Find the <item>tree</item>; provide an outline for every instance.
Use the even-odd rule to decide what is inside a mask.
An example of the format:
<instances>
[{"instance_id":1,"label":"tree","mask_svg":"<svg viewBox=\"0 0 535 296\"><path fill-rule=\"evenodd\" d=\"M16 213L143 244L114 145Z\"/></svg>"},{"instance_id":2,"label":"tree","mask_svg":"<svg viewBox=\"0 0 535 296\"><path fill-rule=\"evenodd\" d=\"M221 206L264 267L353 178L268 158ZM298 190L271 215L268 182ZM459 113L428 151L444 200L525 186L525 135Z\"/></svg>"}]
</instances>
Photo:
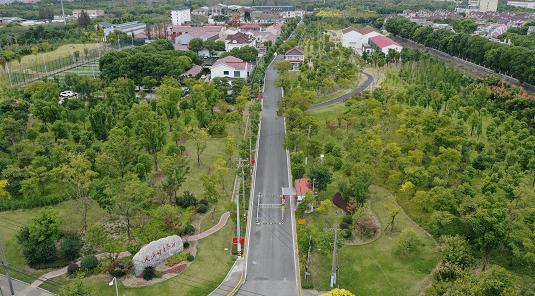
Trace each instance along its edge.
<instances>
[{"instance_id":1,"label":"tree","mask_svg":"<svg viewBox=\"0 0 535 296\"><path fill-rule=\"evenodd\" d=\"M203 129L194 129L192 128L187 134L188 138L192 140L196 148L197 154L198 167L200 168L202 163L200 159L200 155L203 153L207 146L207 141L209 137L208 133Z\"/></svg>"},{"instance_id":2,"label":"tree","mask_svg":"<svg viewBox=\"0 0 535 296\"><path fill-rule=\"evenodd\" d=\"M86 157L86 155L82 153L69 153L69 163L55 168L51 171L51 175L62 184L64 189L69 189L69 193L73 195L72 197L78 201L79 205L76 209L80 211L83 224L82 232L85 231L87 227L87 215L92 202L90 195L90 189L91 181L99 175L97 173L91 170L92 164Z\"/></svg>"},{"instance_id":3,"label":"tree","mask_svg":"<svg viewBox=\"0 0 535 296\"><path fill-rule=\"evenodd\" d=\"M400 208L397 205L395 198L392 197L391 200L391 204L389 205L385 204L384 206L388 211L390 221L385 228L386 231L390 225L390 230L392 233L394 226L394 222L396 217L399 213L400 212Z\"/></svg>"},{"instance_id":4,"label":"tree","mask_svg":"<svg viewBox=\"0 0 535 296\"><path fill-rule=\"evenodd\" d=\"M279 74L282 75L284 73L288 72L292 67L292 66L291 62L287 61L283 61L276 63L273 68L278 71Z\"/></svg>"},{"instance_id":5,"label":"tree","mask_svg":"<svg viewBox=\"0 0 535 296\"><path fill-rule=\"evenodd\" d=\"M182 90L178 87L174 87L170 85L166 84L162 84L158 90L157 89L157 94L160 95L160 99L158 99L157 104L158 111L167 118L169 126L169 131L171 131L173 127L173 119L179 117L178 103L182 95Z\"/></svg>"},{"instance_id":6,"label":"tree","mask_svg":"<svg viewBox=\"0 0 535 296\"><path fill-rule=\"evenodd\" d=\"M114 170L119 174L121 178L124 178L125 174L133 170L133 166L136 161L139 154L138 142L136 138L126 129L113 128L110 131L108 139L104 144L104 154L97 158L97 163L101 163L107 167L105 172L114 174Z\"/></svg>"},{"instance_id":7,"label":"tree","mask_svg":"<svg viewBox=\"0 0 535 296\"><path fill-rule=\"evenodd\" d=\"M151 93L153 89L158 83L158 81L150 76L145 76L142 80L142 84L146 87L148 88L149 93Z\"/></svg>"},{"instance_id":8,"label":"tree","mask_svg":"<svg viewBox=\"0 0 535 296\"><path fill-rule=\"evenodd\" d=\"M3 201L11 199L11 196L9 192L4 189L8 184L7 180L0 180L0 201Z\"/></svg>"},{"instance_id":9,"label":"tree","mask_svg":"<svg viewBox=\"0 0 535 296\"><path fill-rule=\"evenodd\" d=\"M133 173L128 173L122 181L117 181L114 185L104 191L114 197L115 202L112 210L118 215L122 216L126 219L127 225L127 236L128 240L132 239L130 235L131 231L130 221L135 214L142 209L151 204L153 190L147 183L143 182Z\"/></svg>"},{"instance_id":10,"label":"tree","mask_svg":"<svg viewBox=\"0 0 535 296\"><path fill-rule=\"evenodd\" d=\"M81 13L78 19L78 27L82 27L81 28L87 29L88 26L90 26L91 22L90 18L86 11L82 9Z\"/></svg>"},{"instance_id":11,"label":"tree","mask_svg":"<svg viewBox=\"0 0 535 296\"><path fill-rule=\"evenodd\" d=\"M49 263L56 259L56 252L54 243L59 236L60 226L60 222L58 221L59 211L50 207L40 209L38 213L33 217L30 225L21 229L17 235L17 239L22 246L23 250L23 254L28 264L32 266L40 264Z\"/></svg>"},{"instance_id":12,"label":"tree","mask_svg":"<svg viewBox=\"0 0 535 296\"><path fill-rule=\"evenodd\" d=\"M438 252L440 256L440 259L443 264L448 263L454 264L459 266L464 269L470 266L473 260L468 242L462 236L457 235L455 236L444 236L440 237L440 244L438 248Z\"/></svg>"},{"instance_id":13,"label":"tree","mask_svg":"<svg viewBox=\"0 0 535 296\"><path fill-rule=\"evenodd\" d=\"M321 205L315 209L320 213L325 215L325 227L330 227L328 219L328 214L332 207L332 204L330 200L328 199L321 201Z\"/></svg>"},{"instance_id":14,"label":"tree","mask_svg":"<svg viewBox=\"0 0 535 296\"><path fill-rule=\"evenodd\" d=\"M172 200L176 200L178 191L182 185L186 180L186 175L190 172L190 167L186 165L188 165L188 159L184 156L179 156L167 163L162 166L163 173L166 175L166 188L174 194Z\"/></svg>"},{"instance_id":15,"label":"tree","mask_svg":"<svg viewBox=\"0 0 535 296\"><path fill-rule=\"evenodd\" d=\"M226 163L230 164L232 160L232 156L234 152L235 146L236 145L235 136L228 136L227 140L225 143L225 153L228 157L228 162Z\"/></svg>"},{"instance_id":16,"label":"tree","mask_svg":"<svg viewBox=\"0 0 535 296\"><path fill-rule=\"evenodd\" d=\"M477 238L476 242L480 249L485 255L482 270L483 272L485 270L488 262L488 255L491 250L503 246L506 242L509 234L510 228L507 212L507 208L505 204L501 202L492 202L487 199L484 199L474 213L468 215L464 218L469 227L473 230Z\"/></svg>"},{"instance_id":17,"label":"tree","mask_svg":"<svg viewBox=\"0 0 535 296\"><path fill-rule=\"evenodd\" d=\"M112 115L109 107L101 103L92 109L88 116L91 128L91 130L95 136L99 140L106 141L108 137L110 130L115 126L115 121Z\"/></svg>"},{"instance_id":18,"label":"tree","mask_svg":"<svg viewBox=\"0 0 535 296\"><path fill-rule=\"evenodd\" d=\"M227 167L226 166L226 162L223 158L219 158L216 160L216 164L214 164L214 165L216 169L216 173L219 177L219 180L222 185L222 189L223 193L225 192L224 181L225 176L228 175L229 168Z\"/></svg>"},{"instance_id":19,"label":"tree","mask_svg":"<svg viewBox=\"0 0 535 296\"><path fill-rule=\"evenodd\" d=\"M137 122L136 127L137 134L140 135L140 142L144 149L149 153L154 155L154 167L157 172L158 170L158 152L162 149L166 142L166 129L162 119L154 112L151 111L148 117L144 119Z\"/></svg>"},{"instance_id":20,"label":"tree","mask_svg":"<svg viewBox=\"0 0 535 296\"><path fill-rule=\"evenodd\" d=\"M1 118L0 123L0 135L7 138L12 142L13 146L13 151L15 155L17 155L16 142L19 138L20 134L23 133L26 128L26 124L27 120L22 119L16 120L11 116Z\"/></svg>"},{"instance_id":21,"label":"tree","mask_svg":"<svg viewBox=\"0 0 535 296\"><path fill-rule=\"evenodd\" d=\"M309 174L309 178L313 180L315 187L315 189L319 192L326 190L327 186L333 181L332 177L334 176L327 166L323 165L318 165L320 166L312 167L310 170Z\"/></svg>"},{"instance_id":22,"label":"tree","mask_svg":"<svg viewBox=\"0 0 535 296\"><path fill-rule=\"evenodd\" d=\"M212 220L215 219L214 216L215 210L215 206L217 206L219 200L220 194L217 190L216 187L219 178L218 175L214 174L209 174L211 175L205 174L207 175L202 175L200 179L202 182L204 188L203 197L210 203L214 205L214 211L212 211Z\"/></svg>"},{"instance_id":23,"label":"tree","mask_svg":"<svg viewBox=\"0 0 535 296\"><path fill-rule=\"evenodd\" d=\"M203 47L203 43L204 43L202 39L200 38L194 38L190 40L189 44L189 48L196 53L198 53Z\"/></svg>"}]
</instances>

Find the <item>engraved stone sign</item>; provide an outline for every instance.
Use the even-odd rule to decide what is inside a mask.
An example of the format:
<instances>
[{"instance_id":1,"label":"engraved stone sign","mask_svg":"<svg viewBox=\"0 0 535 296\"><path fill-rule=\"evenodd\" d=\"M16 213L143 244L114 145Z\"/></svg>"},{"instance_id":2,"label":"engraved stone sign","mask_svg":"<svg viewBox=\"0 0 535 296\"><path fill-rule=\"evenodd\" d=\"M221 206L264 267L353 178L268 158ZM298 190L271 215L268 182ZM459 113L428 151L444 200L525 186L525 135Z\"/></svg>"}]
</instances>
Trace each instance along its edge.
<instances>
[{"instance_id":1,"label":"engraved stone sign","mask_svg":"<svg viewBox=\"0 0 535 296\"><path fill-rule=\"evenodd\" d=\"M148 244L141 248L139 252L134 255L133 260L135 271L135 275L137 276L141 275L146 267L151 266L153 267L162 262L168 258L184 250L183 243L181 237L177 235L172 235L152 242Z\"/></svg>"}]
</instances>

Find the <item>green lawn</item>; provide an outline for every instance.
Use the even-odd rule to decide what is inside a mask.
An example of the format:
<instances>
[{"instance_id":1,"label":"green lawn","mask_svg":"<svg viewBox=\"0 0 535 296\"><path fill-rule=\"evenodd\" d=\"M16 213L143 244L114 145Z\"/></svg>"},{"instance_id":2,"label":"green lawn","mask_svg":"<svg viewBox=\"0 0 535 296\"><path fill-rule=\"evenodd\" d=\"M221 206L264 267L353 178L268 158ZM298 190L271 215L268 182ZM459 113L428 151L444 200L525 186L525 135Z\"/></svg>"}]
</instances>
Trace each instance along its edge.
<instances>
[{"instance_id":1,"label":"green lawn","mask_svg":"<svg viewBox=\"0 0 535 296\"><path fill-rule=\"evenodd\" d=\"M395 232L386 231L375 241L368 244L356 246L352 245L347 245L340 248L338 254L338 263L339 269L338 282L340 286L358 295L416 295L427 286L430 281L429 275L437 262L436 246L431 238L420 229L416 224L400 213L395 220ZM332 253L322 253L314 250L312 257L313 264L311 269L316 290L329 290ZM418 252L410 257L402 257L394 251L400 232L406 228L413 228L419 233L423 244ZM389 203L389 195L384 189L372 185L369 190L373 193L372 204L372 210L379 217L383 230L388 221L388 213L383 204ZM307 217L313 223L322 225L324 217L317 214L312 214ZM340 222L341 217L339 209L337 217L330 213L331 221L336 220Z\"/></svg>"},{"instance_id":2,"label":"green lawn","mask_svg":"<svg viewBox=\"0 0 535 296\"><path fill-rule=\"evenodd\" d=\"M346 88L348 89L343 89L334 93L327 95L322 96L318 96L314 101L313 104L317 104L325 102L336 98L346 94L352 91L354 89L350 88Z\"/></svg>"}]
</instances>

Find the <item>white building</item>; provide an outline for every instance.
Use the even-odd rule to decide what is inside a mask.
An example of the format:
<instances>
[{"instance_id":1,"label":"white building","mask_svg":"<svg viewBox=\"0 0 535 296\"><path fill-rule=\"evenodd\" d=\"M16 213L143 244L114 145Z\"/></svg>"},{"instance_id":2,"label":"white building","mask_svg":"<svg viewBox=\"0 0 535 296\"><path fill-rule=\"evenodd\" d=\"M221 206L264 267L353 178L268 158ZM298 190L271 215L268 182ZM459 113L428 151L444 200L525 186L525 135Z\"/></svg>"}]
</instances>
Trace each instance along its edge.
<instances>
[{"instance_id":1,"label":"white building","mask_svg":"<svg viewBox=\"0 0 535 296\"><path fill-rule=\"evenodd\" d=\"M191 22L191 16L190 9L187 7L184 7L171 11L171 17L172 25L174 26L181 25L187 22Z\"/></svg>"},{"instance_id":2,"label":"white building","mask_svg":"<svg viewBox=\"0 0 535 296\"><path fill-rule=\"evenodd\" d=\"M397 52L401 52L401 51L403 47L389 38L381 35L382 36L376 36L369 39L369 45L372 49L372 53L377 50L381 50L386 56L388 53L389 49L393 49L397 51Z\"/></svg>"},{"instance_id":3,"label":"white building","mask_svg":"<svg viewBox=\"0 0 535 296\"><path fill-rule=\"evenodd\" d=\"M361 49L364 44L368 44L370 38L381 35L379 31L371 27L366 27L360 30L354 28L350 27L342 30L341 41L343 47L357 49Z\"/></svg>"},{"instance_id":4,"label":"white building","mask_svg":"<svg viewBox=\"0 0 535 296\"><path fill-rule=\"evenodd\" d=\"M535 2L527 2L511 1L507 1L507 5L512 6L524 8L531 9L535 9Z\"/></svg>"},{"instance_id":5,"label":"white building","mask_svg":"<svg viewBox=\"0 0 535 296\"><path fill-rule=\"evenodd\" d=\"M229 56L219 60L210 68L211 72L211 79L216 77L227 78L240 78L247 79L252 68L252 64L232 56Z\"/></svg>"}]
</instances>

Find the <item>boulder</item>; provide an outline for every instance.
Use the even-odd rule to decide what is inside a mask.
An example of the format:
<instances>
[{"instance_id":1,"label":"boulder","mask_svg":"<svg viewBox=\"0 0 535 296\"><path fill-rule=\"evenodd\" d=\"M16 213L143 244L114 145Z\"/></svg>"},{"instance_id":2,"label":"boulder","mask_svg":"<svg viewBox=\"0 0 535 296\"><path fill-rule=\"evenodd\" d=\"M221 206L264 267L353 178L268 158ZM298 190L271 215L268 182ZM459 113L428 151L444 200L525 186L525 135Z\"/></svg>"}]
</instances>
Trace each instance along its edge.
<instances>
[{"instance_id":1,"label":"boulder","mask_svg":"<svg viewBox=\"0 0 535 296\"><path fill-rule=\"evenodd\" d=\"M172 235L152 242L148 244L141 248L139 252L134 255L133 260L134 267L136 276L141 275L146 267L150 266L154 267L158 264L164 261L170 257L184 250L183 243L181 237L177 235Z\"/></svg>"}]
</instances>

